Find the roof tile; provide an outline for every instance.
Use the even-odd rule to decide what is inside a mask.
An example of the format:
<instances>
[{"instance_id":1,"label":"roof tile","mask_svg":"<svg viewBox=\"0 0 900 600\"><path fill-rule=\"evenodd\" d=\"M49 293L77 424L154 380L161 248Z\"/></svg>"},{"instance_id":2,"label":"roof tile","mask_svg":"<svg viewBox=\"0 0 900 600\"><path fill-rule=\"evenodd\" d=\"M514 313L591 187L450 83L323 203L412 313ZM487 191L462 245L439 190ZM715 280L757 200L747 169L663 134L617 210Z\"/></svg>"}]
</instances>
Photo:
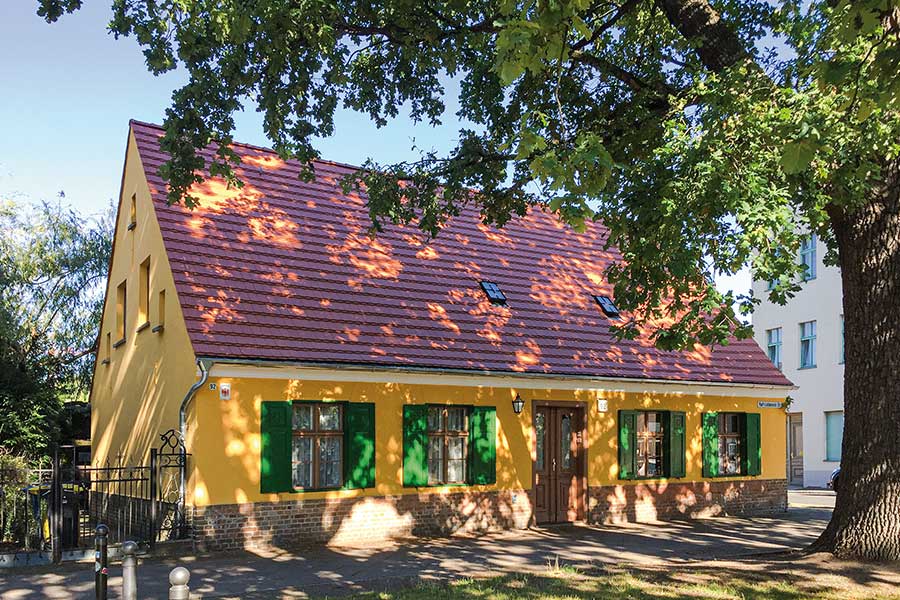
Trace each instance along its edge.
<instances>
[{"instance_id":1,"label":"roof tile","mask_svg":"<svg viewBox=\"0 0 900 600\"><path fill-rule=\"evenodd\" d=\"M159 150L160 127L132 121L132 126L149 184L194 352L202 356L322 363L342 363L568 375L790 385L753 340L733 340L728 346L677 352L656 349L647 338L618 342L609 331L609 322L590 294L613 294L603 274L608 263L622 259L617 249L603 247L608 232L600 223L589 224L586 234L576 234L552 215L535 210L497 230L483 225L475 208L467 208L432 241L413 226L389 226L373 240L367 235L369 220L365 196L343 193L337 181L353 167L318 161L314 182L299 181L299 165L261 148L235 143L243 162L236 171L245 187L231 190L215 178L195 187L201 204L193 210L166 204L165 185L156 171L167 157ZM508 299L506 306L492 305L479 286L481 279L496 282Z\"/></svg>"}]
</instances>

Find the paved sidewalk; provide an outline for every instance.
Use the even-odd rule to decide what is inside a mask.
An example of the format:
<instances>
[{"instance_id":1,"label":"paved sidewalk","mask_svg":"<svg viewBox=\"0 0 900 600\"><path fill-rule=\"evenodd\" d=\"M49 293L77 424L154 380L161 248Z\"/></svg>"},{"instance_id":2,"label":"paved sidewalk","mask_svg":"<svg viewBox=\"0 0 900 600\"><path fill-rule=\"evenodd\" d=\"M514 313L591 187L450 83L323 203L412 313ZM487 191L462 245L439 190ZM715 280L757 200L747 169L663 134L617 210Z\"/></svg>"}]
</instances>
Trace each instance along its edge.
<instances>
[{"instance_id":1,"label":"paved sidewalk","mask_svg":"<svg viewBox=\"0 0 900 600\"><path fill-rule=\"evenodd\" d=\"M139 595L142 600L162 600L167 597L167 575L178 563L190 569L192 598L290 598L342 594L357 590L393 588L414 579L451 579L465 576L520 572L541 572L550 563L581 565L666 562L675 564L689 560L723 558L800 548L814 540L830 519L830 509L808 507L791 509L784 517L747 519L729 518L605 527L566 526L466 537L424 540L378 548L356 550L321 548L297 552L245 553L174 560L148 559L139 566ZM0 574L0 596L5 600L21 600L89 598L93 596L93 565L85 563ZM121 582L119 564L111 567L110 598L117 598Z\"/></svg>"}]
</instances>

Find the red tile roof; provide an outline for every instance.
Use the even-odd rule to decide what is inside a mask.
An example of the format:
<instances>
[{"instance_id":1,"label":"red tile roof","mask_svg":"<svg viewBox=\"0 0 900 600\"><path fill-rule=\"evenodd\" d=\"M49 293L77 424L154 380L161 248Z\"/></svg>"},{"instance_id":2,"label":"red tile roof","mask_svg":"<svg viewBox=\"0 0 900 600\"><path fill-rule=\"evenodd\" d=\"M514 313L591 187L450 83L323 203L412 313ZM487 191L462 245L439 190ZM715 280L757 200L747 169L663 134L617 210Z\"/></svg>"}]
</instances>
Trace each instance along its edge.
<instances>
[{"instance_id":1,"label":"red tile roof","mask_svg":"<svg viewBox=\"0 0 900 600\"><path fill-rule=\"evenodd\" d=\"M191 341L197 356L342 364L358 364L587 376L790 385L753 340L736 341L712 351L702 346L687 352L662 352L644 339L617 342L609 332L608 321L590 294L612 292L602 273L609 262L621 259L616 249L604 250L605 227L592 224L579 236L552 216L536 210L498 230L482 225L474 208L465 211L431 241L414 227L389 227L373 241L367 234L369 219L364 197L343 194L336 181L353 168L324 161L316 164L316 180L307 184L298 179L298 165L264 149L236 143L235 149L244 161L237 172L246 186L229 190L219 180L209 180L195 189L201 203L194 211L165 203L165 184L156 172L166 157L159 149L160 127L132 122ZM506 307L491 304L478 284L482 280L497 282L509 301Z\"/></svg>"}]
</instances>

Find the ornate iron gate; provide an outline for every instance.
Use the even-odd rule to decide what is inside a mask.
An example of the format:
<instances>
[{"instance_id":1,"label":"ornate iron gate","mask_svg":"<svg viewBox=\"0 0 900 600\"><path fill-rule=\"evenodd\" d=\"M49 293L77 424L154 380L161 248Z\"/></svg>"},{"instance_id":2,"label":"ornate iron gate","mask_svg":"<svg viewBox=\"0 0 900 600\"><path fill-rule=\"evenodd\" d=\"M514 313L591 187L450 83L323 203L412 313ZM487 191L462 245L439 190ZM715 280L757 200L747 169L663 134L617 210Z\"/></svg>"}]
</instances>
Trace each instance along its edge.
<instances>
[{"instance_id":1,"label":"ornate iron gate","mask_svg":"<svg viewBox=\"0 0 900 600\"><path fill-rule=\"evenodd\" d=\"M151 496L154 500L152 521L156 526L156 541L183 539L187 534L187 523L185 507L185 498L187 463L189 456L180 433L171 429L160 435L161 443L159 448L151 451L151 471L153 475L151 483Z\"/></svg>"}]
</instances>

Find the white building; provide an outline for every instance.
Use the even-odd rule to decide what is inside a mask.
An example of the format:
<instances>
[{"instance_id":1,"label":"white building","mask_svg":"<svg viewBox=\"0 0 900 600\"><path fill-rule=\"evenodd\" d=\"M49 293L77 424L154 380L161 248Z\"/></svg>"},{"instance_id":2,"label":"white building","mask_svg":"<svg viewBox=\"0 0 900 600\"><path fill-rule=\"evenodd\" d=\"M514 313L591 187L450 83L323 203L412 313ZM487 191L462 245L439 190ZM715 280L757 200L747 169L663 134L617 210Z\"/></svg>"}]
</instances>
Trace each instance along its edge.
<instances>
[{"instance_id":1,"label":"white building","mask_svg":"<svg viewBox=\"0 0 900 600\"><path fill-rule=\"evenodd\" d=\"M752 293L763 301L753 314L754 338L798 389L791 393L792 402L788 409L788 445L787 468L789 484L810 487L825 487L831 472L840 464L843 424L843 315L840 271L838 267L823 265L825 246L814 235L803 246L798 260L807 266L808 278L803 284L803 289L782 307L768 300L768 282L754 280Z\"/></svg>"}]
</instances>

